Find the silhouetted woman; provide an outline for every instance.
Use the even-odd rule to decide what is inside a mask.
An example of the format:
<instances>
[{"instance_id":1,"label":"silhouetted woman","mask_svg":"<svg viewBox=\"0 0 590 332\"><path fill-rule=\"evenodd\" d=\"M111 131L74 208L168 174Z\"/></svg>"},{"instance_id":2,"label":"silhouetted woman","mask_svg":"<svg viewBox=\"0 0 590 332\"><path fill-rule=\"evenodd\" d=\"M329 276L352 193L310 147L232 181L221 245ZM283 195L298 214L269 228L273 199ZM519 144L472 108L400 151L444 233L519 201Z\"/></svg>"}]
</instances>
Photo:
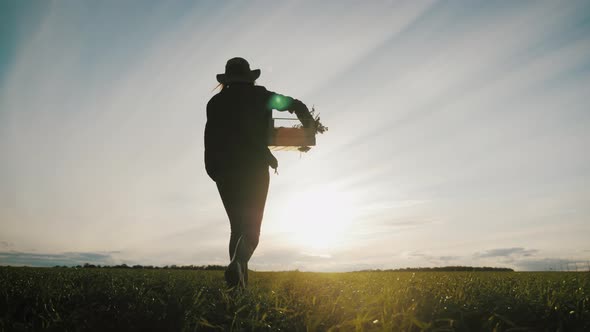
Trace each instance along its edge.
<instances>
[{"instance_id":1,"label":"silhouetted woman","mask_svg":"<svg viewBox=\"0 0 590 332\"><path fill-rule=\"evenodd\" d=\"M230 222L231 228L229 251L231 261L225 273L225 279L230 287L238 286L245 287L247 283L248 262L258 244L262 219L269 185L269 166L276 169L279 164L268 148L268 140L273 109L294 112L306 128L314 125L313 118L305 104L298 100L266 90L266 88L253 84L260 75L260 69L252 70L244 58L231 58L226 64L225 73L216 75L222 90L210 99L207 105L207 121L205 129L205 164L208 175L215 181Z\"/></svg>"}]
</instances>

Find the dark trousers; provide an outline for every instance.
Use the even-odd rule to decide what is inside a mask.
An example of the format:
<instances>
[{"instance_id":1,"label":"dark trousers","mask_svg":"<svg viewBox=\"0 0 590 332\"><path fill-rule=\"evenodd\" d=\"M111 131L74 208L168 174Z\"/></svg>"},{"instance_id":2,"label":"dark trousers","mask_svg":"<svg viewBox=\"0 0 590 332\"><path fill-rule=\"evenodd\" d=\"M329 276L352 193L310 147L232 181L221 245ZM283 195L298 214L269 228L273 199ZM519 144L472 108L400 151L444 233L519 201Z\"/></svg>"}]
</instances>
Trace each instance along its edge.
<instances>
[{"instance_id":1,"label":"dark trousers","mask_svg":"<svg viewBox=\"0 0 590 332\"><path fill-rule=\"evenodd\" d=\"M250 169L242 168L238 171L229 173L217 179L216 184L231 225L231 233L229 247L230 260L235 253L237 241L242 237L242 241L246 241L253 252L257 246L259 241L260 231L269 185L269 177L268 166Z\"/></svg>"}]
</instances>

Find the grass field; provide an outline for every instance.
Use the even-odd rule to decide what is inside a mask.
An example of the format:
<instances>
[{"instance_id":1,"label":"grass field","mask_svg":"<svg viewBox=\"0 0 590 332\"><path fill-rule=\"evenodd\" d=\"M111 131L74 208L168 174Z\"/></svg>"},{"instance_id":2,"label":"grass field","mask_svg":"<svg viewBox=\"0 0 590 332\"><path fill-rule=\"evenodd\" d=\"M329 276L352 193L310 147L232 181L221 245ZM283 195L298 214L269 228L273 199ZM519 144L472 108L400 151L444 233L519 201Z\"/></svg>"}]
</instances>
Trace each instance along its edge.
<instances>
[{"instance_id":1,"label":"grass field","mask_svg":"<svg viewBox=\"0 0 590 332\"><path fill-rule=\"evenodd\" d=\"M266 272L251 273L249 290L228 293L225 289L221 271L115 269L8 268L0 268L0 331L39 330L71 331L80 330L126 330L156 330L179 331L205 330L360 331L366 330L424 331L590 331L590 273L438 272L366 272L344 273Z\"/></svg>"}]
</instances>

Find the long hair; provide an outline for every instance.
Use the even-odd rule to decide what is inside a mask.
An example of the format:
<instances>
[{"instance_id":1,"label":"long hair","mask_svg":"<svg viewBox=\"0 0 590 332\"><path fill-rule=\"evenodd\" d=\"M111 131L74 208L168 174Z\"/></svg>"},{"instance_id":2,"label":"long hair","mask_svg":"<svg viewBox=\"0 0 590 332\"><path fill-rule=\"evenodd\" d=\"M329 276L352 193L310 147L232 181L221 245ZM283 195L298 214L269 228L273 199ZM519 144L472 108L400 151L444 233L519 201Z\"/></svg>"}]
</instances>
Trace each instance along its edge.
<instances>
[{"instance_id":1,"label":"long hair","mask_svg":"<svg viewBox=\"0 0 590 332\"><path fill-rule=\"evenodd\" d=\"M222 90L223 92L223 90L226 86L225 84L221 83L220 83L214 87L211 91L212 92L213 92L217 89L219 88L220 93Z\"/></svg>"}]
</instances>

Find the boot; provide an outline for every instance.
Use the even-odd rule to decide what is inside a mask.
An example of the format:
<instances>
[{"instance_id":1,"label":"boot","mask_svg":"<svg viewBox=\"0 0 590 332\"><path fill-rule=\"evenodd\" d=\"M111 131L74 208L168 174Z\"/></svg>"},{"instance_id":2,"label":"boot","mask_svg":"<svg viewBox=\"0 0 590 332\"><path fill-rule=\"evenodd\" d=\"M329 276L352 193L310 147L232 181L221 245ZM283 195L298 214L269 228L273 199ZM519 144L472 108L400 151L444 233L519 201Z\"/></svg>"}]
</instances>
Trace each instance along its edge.
<instances>
[{"instance_id":1,"label":"boot","mask_svg":"<svg viewBox=\"0 0 590 332\"><path fill-rule=\"evenodd\" d=\"M226 271L226 280L231 287L238 285L245 288L247 284L248 275L248 262L252 255L254 250L249 244L245 235L241 235L236 244L236 248L231 261Z\"/></svg>"},{"instance_id":2,"label":"boot","mask_svg":"<svg viewBox=\"0 0 590 332\"><path fill-rule=\"evenodd\" d=\"M235 261L229 264L224 274L227 285L230 288L245 288L245 283L243 271L243 268L239 262Z\"/></svg>"}]
</instances>

